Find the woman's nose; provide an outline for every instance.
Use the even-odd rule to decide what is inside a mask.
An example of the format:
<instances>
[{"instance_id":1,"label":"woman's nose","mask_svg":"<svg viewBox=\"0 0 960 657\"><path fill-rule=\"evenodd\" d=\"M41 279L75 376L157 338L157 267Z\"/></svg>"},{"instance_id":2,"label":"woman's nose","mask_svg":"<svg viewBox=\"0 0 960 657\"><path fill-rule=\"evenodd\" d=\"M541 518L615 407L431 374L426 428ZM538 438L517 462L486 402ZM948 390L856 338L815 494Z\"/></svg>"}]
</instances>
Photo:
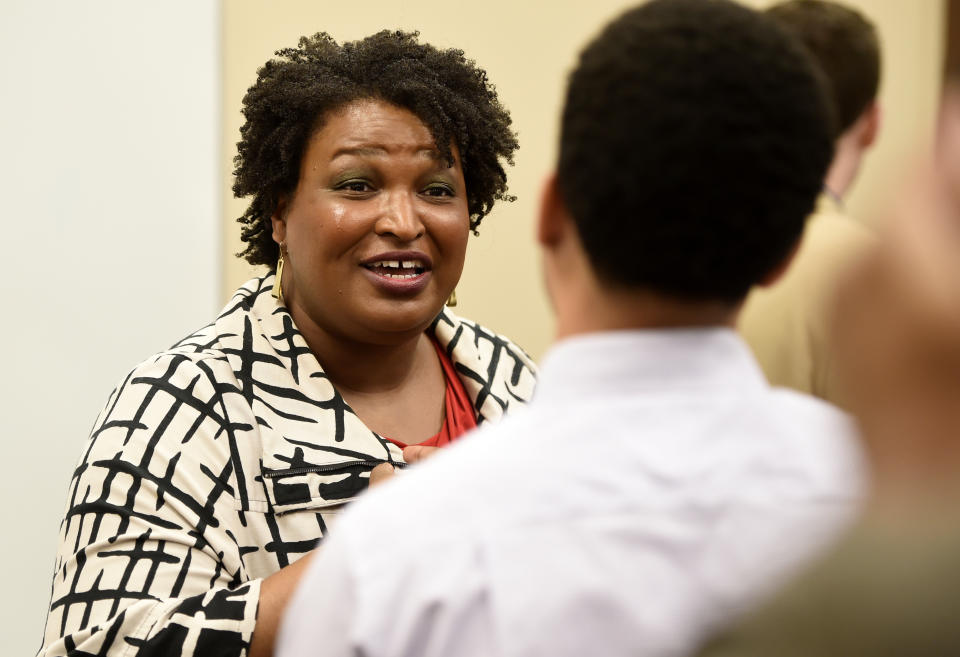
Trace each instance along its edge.
<instances>
[{"instance_id":1,"label":"woman's nose","mask_svg":"<svg viewBox=\"0 0 960 657\"><path fill-rule=\"evenodd\" d=\"M392 235L404 242L413 241L424 234L424 226L414 200L409 193L397 192L385 196L385 202L376 223L375 228L376 233L382 235Z\"/></svg>"}]
</instances>

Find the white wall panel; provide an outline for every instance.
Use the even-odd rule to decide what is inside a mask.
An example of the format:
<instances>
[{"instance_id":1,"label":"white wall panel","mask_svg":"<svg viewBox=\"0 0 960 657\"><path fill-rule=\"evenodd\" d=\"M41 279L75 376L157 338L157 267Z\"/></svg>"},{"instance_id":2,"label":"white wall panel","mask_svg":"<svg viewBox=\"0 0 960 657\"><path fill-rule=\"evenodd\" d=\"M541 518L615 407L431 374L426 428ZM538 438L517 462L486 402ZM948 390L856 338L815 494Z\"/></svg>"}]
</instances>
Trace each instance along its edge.
<instances>
[{"instance_id":1,"label":"white wall panel","mask_svg":"<svg viewBox=\"0 0 960 657\"><path fill-rule=\"evenodd\" d=\"M3 423L2 540L4 595L0 597L4 655L33 655L40 641L59 524L69 480L87 433L111 389L133 365L211 319L220 306L220 95L219 4L214 0L165 0L161 2L131 2L124 0L4 0L0 5L0 208L6 268L0 282L2 292L0 390Z\"/></svg>"}]
</instances>

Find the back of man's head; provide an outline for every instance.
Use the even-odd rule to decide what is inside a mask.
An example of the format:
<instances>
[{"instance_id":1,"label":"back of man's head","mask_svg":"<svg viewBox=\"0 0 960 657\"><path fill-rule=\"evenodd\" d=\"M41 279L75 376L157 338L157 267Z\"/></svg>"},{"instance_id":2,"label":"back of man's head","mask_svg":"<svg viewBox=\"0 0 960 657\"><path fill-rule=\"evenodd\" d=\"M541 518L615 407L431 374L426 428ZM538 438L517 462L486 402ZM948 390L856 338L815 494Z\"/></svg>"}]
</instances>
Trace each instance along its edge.
<instances>
[{"instance_id":1,"label":"back of man's head","mask_svg":"<svg viewBox=\"0 0 960 657\"><path fill-rule=\"evenodd\" d=\"M819 65L826 79L836 115L838 135L852 126L876 98L880 81L881 59L876 28L860 13L843 5L822 0L789 0L766 9L766 13L802 41Z\"/></svg>"},{"instance_id":2,"label":"back of man's head","mask_svg":"<svg viewBox=\"0 0 960 657\"><path fill-rule=\"evenodd\" d=\"M832 156L833 121L819 76L800 44L768 17L725 0L656 0L624 13L587 46L570 78L562 122L557 184L593 268L602 282L618 288L639 289L685 300L736 302L787 258L802 232L804 219L811 210Z\"/></svg>"}]
</instances>

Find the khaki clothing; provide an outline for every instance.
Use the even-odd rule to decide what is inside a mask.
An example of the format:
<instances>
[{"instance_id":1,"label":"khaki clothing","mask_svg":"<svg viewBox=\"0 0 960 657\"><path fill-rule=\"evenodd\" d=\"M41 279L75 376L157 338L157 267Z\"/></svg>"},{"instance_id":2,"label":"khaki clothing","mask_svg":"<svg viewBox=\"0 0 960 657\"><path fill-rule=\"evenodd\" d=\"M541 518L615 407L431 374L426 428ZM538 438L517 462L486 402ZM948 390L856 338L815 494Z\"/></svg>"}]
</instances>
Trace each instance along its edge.
<instances>
[{"instance_id":1,"label":"khaki clothing","mask_svg":"<svg viewBox=\"0 0 960 657\"><path fill-rule=\"evenodd\" d=\"M820 197L814 214L809 218L799 250L785 275L770 288L753 288L739 318L738 329L753 351L771 385L786 387L810 394L842 406L836 387L829 341L831 306L837 281L849 265L872 244L876 237L868 228L848 217L830 197L825 194Z\"/></svg>"}]
</instances>

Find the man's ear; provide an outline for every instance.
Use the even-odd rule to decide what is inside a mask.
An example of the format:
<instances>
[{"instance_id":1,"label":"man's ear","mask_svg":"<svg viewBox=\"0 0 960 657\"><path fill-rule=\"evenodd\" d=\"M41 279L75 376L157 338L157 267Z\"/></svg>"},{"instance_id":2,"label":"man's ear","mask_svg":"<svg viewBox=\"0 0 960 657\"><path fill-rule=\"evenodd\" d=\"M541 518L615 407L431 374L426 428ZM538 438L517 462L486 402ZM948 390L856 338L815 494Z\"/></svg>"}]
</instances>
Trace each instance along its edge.
<instances>
[{"instance_id":1,"label":"man's ear","mask_svg":"<svg viewBox=\"0 0 960 657\"><path fill-rule=\"evenodd\" d=\"M864 149L871 147L876 141L879 131L881 123L881 109L878 101L874 100L866 109L859 120L863 124L860 130L859 145Z\"/></svg>"},{"instance_id":2,"label":"man's ear","mask_svg":"<svg viewBox=\"0 0 960 657\"><path fill-rule=\"evenodd\" d=\"M547 248L555 246L562 240L570 218L558 186L555 173L550 173L543 186L537 225L537 240L542 247Z\"/></svg>"},{"instance_id":3,"label":"man's ear","mask_svg":"<svg viewBox=\"0 0 960 657\"><path fill-rule=\"evenodd\" d=\"M790 250L783 260L761 279L756 284L761 287L767 287L771 286L780 280L785 274L794 260L799 250L802 240L802 235Z\"/></svg>"},{"instance_id":4,"label":"man's ear","mask_svg":"<svg viewBox=\"0 0 960 657\"><path fill-rule=\"evenodd\" d=\"M287 202L286 197L281 197L271 218L272 230L272 237L277 244L282 244L286 238L286 208Z\"/></svg>"}]
</instances>

